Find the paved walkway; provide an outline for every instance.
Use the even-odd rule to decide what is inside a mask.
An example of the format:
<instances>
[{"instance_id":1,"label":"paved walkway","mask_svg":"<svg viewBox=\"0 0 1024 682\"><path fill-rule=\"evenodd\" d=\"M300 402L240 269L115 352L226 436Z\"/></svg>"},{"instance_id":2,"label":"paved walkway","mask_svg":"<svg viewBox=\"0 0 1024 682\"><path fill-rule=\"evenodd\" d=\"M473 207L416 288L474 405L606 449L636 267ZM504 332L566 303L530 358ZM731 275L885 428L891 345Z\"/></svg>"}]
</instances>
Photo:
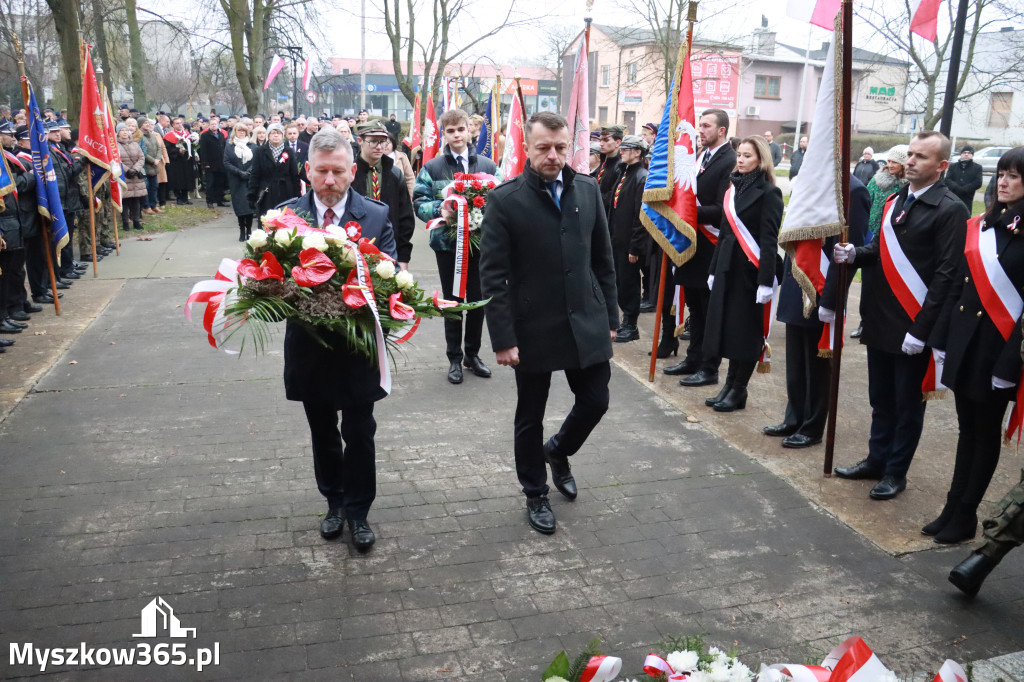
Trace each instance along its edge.
<instances>
[{"instance_id":1,"label":"paved walkway","mask_svg":"<svg viewBox=\"0 0 1024 682\"><path fill-rule=\"evenodd\" d=\"M549 538L528 529L510 457L514 383L511 371L498 368L490 381L469 376L461 387L446 384L441 323L426 322L398 364L393 395L378 405L378 497L371 515L379 540L368 556L356 553L347 541L325 543L315 530L324 508L313 481L308 435L300 405L283 400L280 351L238 358L210 350L200 329L184 320L181 307L194 279L211 276L221 255L237 254L229 217L208 226L129 245L104 274L127 277L119 288L86 279L72 293L113 292L107 305L0 425L0 629L5 645L33 642L37 647L132 646L140 642L140 611L159 595L184 626L198 629L186 648L219 646L219 664L200 673L179 668L47 667L59 679L534 680L561 648L574 653L595 634L639 678L643 655L667 635L706 633L709 642L738 647L747 663L816 660L852 633L862 635L888 665L902 674L936 669L946 656L964 662L1003 657L975 668L976 680L1023 680L1024 554L1011 554L974 602L962 599L944 579L949 568L968 552L965 547L892 556L810 501L786 481L681 412L618 367L612 371L612 409L573 464L582 493L573 504L553 496L559 531ZM564 382L556 379L547 422L554 429L571 402ZM422 281L434 283L433 260L421 242L412 261ZM38 675L40 669L6 663L3 678Z\"/></svg>"}]
</instances>

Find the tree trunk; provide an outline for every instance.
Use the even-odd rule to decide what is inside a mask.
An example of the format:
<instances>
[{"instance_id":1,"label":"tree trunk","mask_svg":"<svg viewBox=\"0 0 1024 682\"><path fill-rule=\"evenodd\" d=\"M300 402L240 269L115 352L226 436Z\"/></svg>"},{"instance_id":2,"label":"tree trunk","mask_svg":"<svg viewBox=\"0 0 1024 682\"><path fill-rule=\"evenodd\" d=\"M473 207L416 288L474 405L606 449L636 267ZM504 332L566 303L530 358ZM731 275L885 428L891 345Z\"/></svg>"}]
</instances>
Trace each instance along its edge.
<instances>
[{"instance_id":1,"label":"tree trunk","mask_svg":"<svg viewBox=\"0 0 1024 682\"><path fill-rule=\"evenodd\" d=\"M101 78L109 96L113 99L112 68L109 59L103 19L105 10L102 4L102 0L92 0L94 38L96 42L96 53L103 71ZM56 0L66 2L69 0Z\"/></svg>"},{"instance_id":2,"label":"tree trunk","mask_svg":"<svg viewBox=\"0 0 1024 682\"><path fill-rule=\"evenodd\" d=\"M248 115L253 116L259 111L262 92L260 91L259 70L262 64L262 56L264 40L264 6L261 0L255 0L251 16L247 0L219 0L227 19L231 45L231 50L235 73L245 104Z\"/></svg>"},{"instance_id":3,"label":"tree trunk","mask_svg":"<svg viewBox=\"0 0 1024 682\"><path fill-rule=\"evenodd\" d=\"M130 53L130 59L135 108L141 111L148 111L148 100L146 95L144 75L145 63L136 9L136 0L125 0Z\"/></svg>"},{"instance_id":4,"label":"tree trunk","mask_svg":"<svg viewBox=\"0 0 1024 682\"><path fill-rule=\"evenodd\" d=\"M60 45L61 58L67 91L67 105L69 122L76 128L80 112L82 83L79 44L79 29L78 2L74 0L46 0L53 15L55 27Z\"/></svg>"}]
</instances>

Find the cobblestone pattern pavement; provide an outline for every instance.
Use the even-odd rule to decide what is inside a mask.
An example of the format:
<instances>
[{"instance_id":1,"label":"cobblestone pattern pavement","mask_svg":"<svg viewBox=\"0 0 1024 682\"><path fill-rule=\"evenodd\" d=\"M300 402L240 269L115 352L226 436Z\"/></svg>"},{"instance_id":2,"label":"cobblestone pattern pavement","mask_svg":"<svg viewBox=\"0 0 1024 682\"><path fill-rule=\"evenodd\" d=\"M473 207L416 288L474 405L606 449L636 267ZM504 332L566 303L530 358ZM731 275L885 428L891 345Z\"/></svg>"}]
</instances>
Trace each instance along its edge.
<instances>
[{"instance_id":1,"label":"cobblestone pattern pavement","mask_svg":"<svg viewBox=\"0 0 1024 682\"><path fill-rule=\"evenodd\" d=\"M892 557L804 499L791 486L672 407L619 369L613 370L612 409L573 464L581 494L573 504L552 496L559 532L546 538L528 528L510 456L514 385L511 371L498 369L490 381L469 376L461 387L446 384L441 324L426 322L399 365L392 397L378 404L378 497L370 516L379 540L368 556L355 553L348 540L324 543L315 529L326 507L315 488L307 430L300 405L283 400L280 351L261 358L233 358L206 347L203 332L183 320L181 308L192 278L129 280L105 310L0 426L0 630L4 643L33 642L39 646L128 645L139 626L139 610L158 595L169 601L184 626L198 628L197 646L220 645L220 665L195 674L176 669L53 669L54 679L445 680L534 681L558 650L577 651L596 634L636 677L651 645L668 635L706 633L709 641L738 646L746 663L817 660L850 634L859 634L898 673L933 670L947 657L964 662L1004 656L977 669L979 680L1024 679L1019 653L1024 637L1024 555L1012 553L973 603L960 598L944 576L967 551L964 547ZM554 382L547 424L554 429L571 402L563 379ZM32 676L33 669L4 663L0 677Z\"/></svg>"}]
</instances>

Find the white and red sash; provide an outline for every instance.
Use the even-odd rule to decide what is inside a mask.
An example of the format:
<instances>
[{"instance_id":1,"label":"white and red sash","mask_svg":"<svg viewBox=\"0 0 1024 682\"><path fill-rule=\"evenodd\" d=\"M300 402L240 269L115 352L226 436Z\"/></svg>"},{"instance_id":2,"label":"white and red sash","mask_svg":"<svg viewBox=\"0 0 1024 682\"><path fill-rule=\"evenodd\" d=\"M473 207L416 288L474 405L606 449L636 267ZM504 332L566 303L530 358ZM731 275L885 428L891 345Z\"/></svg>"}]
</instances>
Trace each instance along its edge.
<instances>
[{"instance_id":1,"label":"white and red sash","mask_svg":"<svg viewBox=\"0 0 1024 682\"><path fill-rule=\"evenodd\" d=\"M727 219L740 246L747 258L754 267L758 270L761 253L759 244L740 218L735 208L735 194L734 187L730 185L725 195L723 208ZM771 349L768 343L771 327L771 321L774 319L778 303L778 280L776 276L773 281L773 293L770 305L764 305L763 326L764 343L758 367L758 372L766 373L770 371L770 365Z\"/></svg>"},{"instance_id":2,"label":"white and red sash","mask_svg":"<svg viewBox=\"0 0 1024 682\"><path fill-rule=\"evenodd\" d=\"M674 290L673 305L675 324L675 329L672 336L679 336L684 332L685 326L685 289L680 285L676 285Z\"/></svg>"},{"instance_id":3,"label":"white and red sash","mask_svg":"<svg viewBox=\"0 0 1024 682\"><path fill-rule=\"evenodd\" d=\"M697 228L713 245L717 245L719 237L720 231L717 226L707 223L697 223ZM698 208L702 205L701 204L698 198L696 201Z\"/></svg>"},{"instance_id":4,"label":"white and red sash","mask_svg":"<svg viewBox=\"0 0 1024 682\"><path fill-rule=\"evenodd\" d=\"M823 328L821 336L818 343L818 357L827 358L832 356L835 350L834 341L834 330L836 321L823 323ZM819 266L819 270L823 282L827 277L828 269L830 265L830 260L822 248ZM845 333L845 323L846 317L844 312L843 319L844 331Z\"/></svg>"},{"instance_id":5,"label":"white and red sash","mask_svg":"<svg viewBox=\"0 0 1024 682\"><path fill-rule=\"evenodd\" d=\"M24 172L28 172L28 168L26 168L20 159L14 154L6 150L3 150L4 156L8 162L15 165Z\"/></svg>"}]
</instances>

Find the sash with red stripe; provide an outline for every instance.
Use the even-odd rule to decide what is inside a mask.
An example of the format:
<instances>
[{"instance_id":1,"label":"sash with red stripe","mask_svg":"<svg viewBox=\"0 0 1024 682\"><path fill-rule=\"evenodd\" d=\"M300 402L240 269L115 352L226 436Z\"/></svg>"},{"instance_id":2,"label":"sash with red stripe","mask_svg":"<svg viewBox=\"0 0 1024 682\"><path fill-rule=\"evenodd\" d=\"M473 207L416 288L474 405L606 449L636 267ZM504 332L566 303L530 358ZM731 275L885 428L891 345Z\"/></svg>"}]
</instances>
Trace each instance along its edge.
<instances>
[{"instance_id":1,"label":"sash with red stripe","mask_svg":"<svg viewBox=\"0 0 1024 682\"><path fill-rule=\"evenodd\" d=\"M755 268L759 268L760 254L760 246L738 215L735 208L735 193L734 186L730 185L725 195L723 208L727 219L741 248L749 261ZM756 370L761 373L766 373L770 372L771 349L768 340L771 328L771 322L775 317L778 301L778 278L773 280L773 294L770 304L764 306L762 326L764 339L762 353Z\"/></svg>"},{"instance_id":2,"label":"sash with red stripe","mask_svg":"<svg viewBox=\"0 0 1024 682\"><path fill-rule=\"evenodd\" d=\"M911 321L915 320L922 307L928 291L927 286L903 251L892 224L892 219L898 195L894 195L885 203L880 231L880 254L883 273L890 288ZM923 399L942 398L947 388L941 382L943 358L939 351L932 349L928 367L922 386Z\"/></svg>"},{"instance_id":3,"label":"sash with red stripe","mask_svg":"<svg viewBox=\"0 0 1024 682\"><path fill-rule=\"evenodd\" d=\"M823 358L831 358L835 350L834 341L834 330L835 322L827 322L823 324L822 333L818 343L818 349L817 356ZM819 249L820 255L819 271L822 284L825 281L830 263L829 258L822 249ZM844 313L843 318L844 332L845 334L845 321L846 317ZM818 290L819 296L822 290Z\"/></svg>"},{"instance_id":4,"label":"sash with red stripe","mask_svg":"<svg viewBox=\"0 0 1024 682\"><path fill-rule=\"evenodd\" d=\"M6 150L3 151L5 157L9 163L15 164L18 168L24 172L27 172L28 170L19 158L15 155L11 153Z\"/></svg>"},{"instance_id":5,"label":"sash with red stripe","mask_svg":"<svg viewBox=\"0 0 1024 682\"><path fill-rule=\"evenodd\" d=\"M685 326L685 292L684 287L676 284L674 292L674 305L673 305L675 324L675 329L672 336L678 336L684 332Z\"/></svg>"},{"instance_id":6,"label":"sash with red stripe","mask_svg":"<svg viewBox=\"0 0 1024 682\"><path fill-rule=\"evenodd\" d=\"M718 227L707 223L697 223L697 228L713 245L717 245L719 237L720 231ZM698 198L696 201L698 207L702 206Z\"/></svg>"}]
</instances>

